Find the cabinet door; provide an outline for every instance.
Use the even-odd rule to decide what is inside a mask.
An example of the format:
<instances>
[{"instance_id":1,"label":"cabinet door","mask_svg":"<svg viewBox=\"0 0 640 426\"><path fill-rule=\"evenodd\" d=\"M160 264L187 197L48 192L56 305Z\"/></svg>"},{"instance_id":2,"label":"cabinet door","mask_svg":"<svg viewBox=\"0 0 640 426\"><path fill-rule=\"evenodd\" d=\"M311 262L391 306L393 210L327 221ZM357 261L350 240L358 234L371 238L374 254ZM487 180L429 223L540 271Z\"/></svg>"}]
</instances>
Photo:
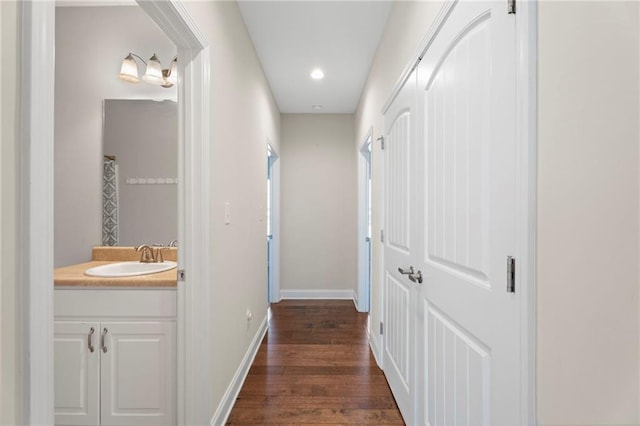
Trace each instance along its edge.
<instances>
[{"instance_id":1,"label":"cabinet door","mask_svg":"<svg viewBox=\"0 0 640 426\"><path fill-rule=\"evenodd\" d=\"M56 425L98 425L100 421L100 410L99 403L100 395L99 378L100 370L99 366L100 358L98 345L99 331L99 324L90 322L54 321L54 371L55 421Z\"/></svg>"},{"instance_id":2,"label":"cabinet door","mask_svg":"<svg viewBox=\"0 0 640 426\"><path fill-rule=\"evenodd\" d=\"M100 332L104 345L101 349L101 422L102 426L117 425L152 425L157 426L174 424L175 386L175 322L102 322Z\"/></svg>"}]
</instances>

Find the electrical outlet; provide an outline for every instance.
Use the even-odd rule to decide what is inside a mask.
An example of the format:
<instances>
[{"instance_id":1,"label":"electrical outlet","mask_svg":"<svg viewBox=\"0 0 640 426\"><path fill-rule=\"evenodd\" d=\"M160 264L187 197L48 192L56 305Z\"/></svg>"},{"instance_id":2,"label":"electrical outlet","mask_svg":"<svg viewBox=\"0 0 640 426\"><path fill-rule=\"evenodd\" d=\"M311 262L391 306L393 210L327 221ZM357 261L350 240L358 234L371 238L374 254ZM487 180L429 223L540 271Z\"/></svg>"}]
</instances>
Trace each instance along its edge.
<instances>
[{"instance_id":1,"label":"electrical outlet","mask_svg":"<svg viewBox=\"0 0 640 426\"><path fill-rule=\"evenodd\" d=\"M250 309L247 309L246 314L247 320L250 321L253 319L253 315Z\"/></svg>"}]
</instances>

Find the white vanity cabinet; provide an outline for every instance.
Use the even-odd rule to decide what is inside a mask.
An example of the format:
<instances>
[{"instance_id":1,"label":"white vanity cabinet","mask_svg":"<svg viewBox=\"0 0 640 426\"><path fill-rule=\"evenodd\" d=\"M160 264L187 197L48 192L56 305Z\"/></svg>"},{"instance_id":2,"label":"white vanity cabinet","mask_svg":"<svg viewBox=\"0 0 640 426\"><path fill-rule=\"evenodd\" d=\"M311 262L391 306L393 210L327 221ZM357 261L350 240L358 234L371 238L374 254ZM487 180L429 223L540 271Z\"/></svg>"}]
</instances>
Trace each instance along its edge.
<instances>
[{"instance_id":1,"label":"white vanity cabinet","mask_svg":"<svg viewBox=\"0 0 640 426\"><path fill-rule=\"evenodd\" d=\"M56 425L142 425L167 426L175 424L176 361L175 356L175 290L66 290L54 291L54 323L55 419Z\"/></svg>"}]
</instances>

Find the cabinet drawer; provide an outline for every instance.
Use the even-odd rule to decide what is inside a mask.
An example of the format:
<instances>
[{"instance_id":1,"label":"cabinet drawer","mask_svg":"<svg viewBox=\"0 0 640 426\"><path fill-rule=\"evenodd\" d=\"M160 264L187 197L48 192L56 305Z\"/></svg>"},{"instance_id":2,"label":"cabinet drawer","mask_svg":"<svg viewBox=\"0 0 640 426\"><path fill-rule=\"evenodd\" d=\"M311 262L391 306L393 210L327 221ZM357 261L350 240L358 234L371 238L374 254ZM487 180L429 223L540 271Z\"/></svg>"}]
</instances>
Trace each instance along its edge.
<instances>
[{"instance_id":1,"label":"cabinet drawer","mask_svg":"<svg viewBox=\"0 0 640 426\"><path fill-rule=\"evenodd\" d=\"M54 317L82 317L86 318L109 317L144 318L154 318L163 317L176 318L176 293L175 289L161 290L123 290L101 289L62 289L54 291Z\"/></svg>"}]
</instances>

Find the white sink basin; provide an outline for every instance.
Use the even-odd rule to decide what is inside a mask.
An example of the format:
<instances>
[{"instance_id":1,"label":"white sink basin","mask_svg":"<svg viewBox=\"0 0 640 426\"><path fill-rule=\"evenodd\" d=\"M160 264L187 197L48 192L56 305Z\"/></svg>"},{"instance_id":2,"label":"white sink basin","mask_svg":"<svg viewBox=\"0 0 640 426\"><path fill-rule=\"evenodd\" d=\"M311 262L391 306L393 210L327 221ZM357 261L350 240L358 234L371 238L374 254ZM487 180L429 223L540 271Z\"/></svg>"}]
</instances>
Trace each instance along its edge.
<instances>
[{"instance_id":1,"label":"white sink basin","mask_svg":"<svg viewBox=\"0 0 640 426\"><path fill-rule=\"evenodd\" d=\"M91 268L85 271L85 275L97 277L124 277L151 274L162 272L176 268L177 263L172 261L167 261L160 263L143 263L136 261L127 261L125 262L113 263Z\"/></svg>"}]
</instances>

